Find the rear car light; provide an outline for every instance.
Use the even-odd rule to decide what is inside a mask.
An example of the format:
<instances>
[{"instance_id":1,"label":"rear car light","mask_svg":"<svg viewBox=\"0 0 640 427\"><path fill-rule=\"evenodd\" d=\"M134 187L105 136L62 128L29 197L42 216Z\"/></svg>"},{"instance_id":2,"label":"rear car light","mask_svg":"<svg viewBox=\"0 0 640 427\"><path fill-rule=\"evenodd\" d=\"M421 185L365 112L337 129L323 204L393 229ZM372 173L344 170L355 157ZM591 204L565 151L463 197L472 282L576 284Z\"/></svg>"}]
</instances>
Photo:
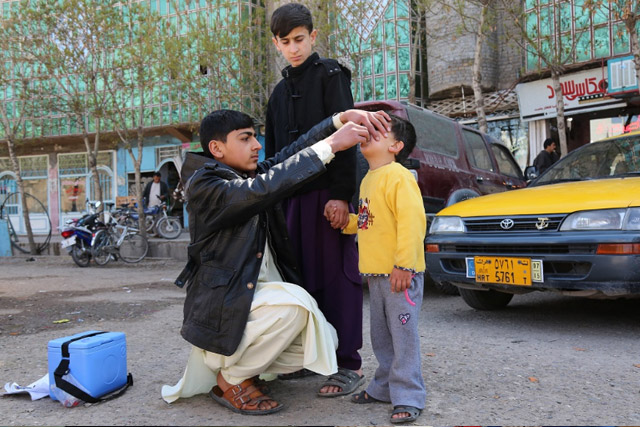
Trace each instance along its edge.
<instances>
[{"instance_id":1,"label":"rear car light","mask_svg":"<svg viewBox=\"0 0 640 427\"><path fill-rule=\"evenodd\" d=\"M625 243L623 244L599 244L596 253L600 255L636 255L640 254L640 244Z\"/></svg>"},{"instance_id":2,"label":"rear car light","mask_svg":"<svg viewBox=\"0 0 640 427\"><path fill-rule=\"evenodd\" d=\"M435 253L439 252L439 246L436 244L425 244L426 252L431 253Z\"/></svg>"},{"instance_id":3,"label":"rear car light","mask_svg":"<svg viewBox=\"0 0 640 427\"><path fill-rule=\"evenodd\" d=\"M61 232L62 237L66 239L67 238L71 237L74 233L74 231L72 230L66 230Z\"/></svg>"}]
</instances>

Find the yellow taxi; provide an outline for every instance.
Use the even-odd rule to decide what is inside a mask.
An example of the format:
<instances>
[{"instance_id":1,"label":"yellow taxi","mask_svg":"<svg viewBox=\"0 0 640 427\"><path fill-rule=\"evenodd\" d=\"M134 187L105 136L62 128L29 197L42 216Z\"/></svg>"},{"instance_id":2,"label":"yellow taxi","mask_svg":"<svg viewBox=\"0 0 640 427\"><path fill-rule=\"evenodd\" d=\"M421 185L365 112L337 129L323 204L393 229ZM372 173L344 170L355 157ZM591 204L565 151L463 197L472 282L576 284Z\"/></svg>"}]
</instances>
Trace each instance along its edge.
<instances>
[{"instance_id":1,"label":"yellow taxi","mask_svg":"<svg viewBox=\"0 0 640 427\"><path fill-rule=\"evenodd\" d=\"M475 198L455 204L440 211L432 222L426 242L427 271L435 281L456 285L467 305L481 311L505 307L515 295L535 291L554 291L572 295L590 297L626 297L640 294L640 132L588 144L570 153L532 181L527 188Z\"/></svg>"}]
</instances>

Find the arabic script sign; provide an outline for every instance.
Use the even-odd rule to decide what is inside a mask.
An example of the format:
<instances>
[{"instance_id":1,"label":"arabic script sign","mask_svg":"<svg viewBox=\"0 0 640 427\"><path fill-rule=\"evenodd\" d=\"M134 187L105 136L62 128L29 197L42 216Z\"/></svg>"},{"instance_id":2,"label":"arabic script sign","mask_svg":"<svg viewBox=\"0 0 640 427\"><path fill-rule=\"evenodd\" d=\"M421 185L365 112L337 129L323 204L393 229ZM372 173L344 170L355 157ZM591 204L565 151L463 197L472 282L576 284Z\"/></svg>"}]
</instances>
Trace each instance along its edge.
<instances>
[{"instance_id":1,"label":"arabic script sign","mask_svg":"<svg viewBox=\"0 0 640 427\"><path fill-rule=\"evenodd\" d=\"M625 106L626 102L606 96L607 81L601 69L597 68L563 76L560 79L566 116L590 111ZM524 121L556 117L556 95L553 85L552 80L548 78L533 82L520 84L516 86L521 117Z\"/></svg>"}]
</instances>

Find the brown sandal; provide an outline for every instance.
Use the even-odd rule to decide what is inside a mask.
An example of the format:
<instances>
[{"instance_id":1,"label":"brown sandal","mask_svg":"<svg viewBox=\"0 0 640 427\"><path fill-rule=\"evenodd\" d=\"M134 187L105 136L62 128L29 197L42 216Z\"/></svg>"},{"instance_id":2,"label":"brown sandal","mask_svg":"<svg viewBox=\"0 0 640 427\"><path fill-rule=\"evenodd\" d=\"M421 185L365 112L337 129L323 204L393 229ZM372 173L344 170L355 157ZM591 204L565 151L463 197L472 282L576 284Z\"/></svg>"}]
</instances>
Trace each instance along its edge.
<instances>
[{"instance_id":1,"label":"brown sandal","mask_svg":"<svg viewBox=\"0 0 640 427\"><path fill-rule=\"evenodd\" d=\"M279 403L275 407L267 409L259 409L262 402L271 401L275 400L263 394L253 383L253 378L249 378L241 383L230 387L225 392L218 386L214 386L209 393L209 394L215 401L228 408L234 412L246 415L264 415L276 412L284 408L284 405Z\"/></svg>"}]
</instances>

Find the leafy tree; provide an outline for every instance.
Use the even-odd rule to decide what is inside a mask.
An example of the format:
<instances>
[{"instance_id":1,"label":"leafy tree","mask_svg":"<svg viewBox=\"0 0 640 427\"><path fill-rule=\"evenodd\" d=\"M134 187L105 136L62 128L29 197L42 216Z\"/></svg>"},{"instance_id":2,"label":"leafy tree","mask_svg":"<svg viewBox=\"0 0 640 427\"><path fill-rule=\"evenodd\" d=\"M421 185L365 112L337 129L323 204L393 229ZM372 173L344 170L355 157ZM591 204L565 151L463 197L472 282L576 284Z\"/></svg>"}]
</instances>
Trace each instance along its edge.
<instances>
[{"instance_id":1,"label":"leafy tree","mask_svg":"<svg viewBox=\"0 0 640 427\"><path fill-rule=\"evenodd\" d=\"M564 102L560 78L565 72L567 65L573 63L575 54L581 38L589 32L584 32L567 37L562 34L562 29L568 24L562 20L560 9L561 5L555 4L548 7L543 7L538 4L527 14L520 3L507 0L498 0L501 8L505 12L505 16L512 21L511 34L508 34L509 40L518 44L527 54L531 54L540 59L540 71L548 70L551 76L553 89L556 97L557 125L561 154L566 155L568 151L566 136L566 127L564 109ZM536 17L540 17L540 24L538 24Z\"/></svg>"},{"instance_id":2,"label":"leafy tree","mask_svg":"<svg viewBox=\"0 0 640 427\"><path fill-rule=\"evenodd\" d=\"M451 24L458 34L472 35L475 39L474 48L474 57L472 67L472 87L474 95L476 115L480 131L487 133L487 125L484 94L482 84L482 75L483 63L486 59L483 55L483 50L489 43L490 36L495 33L498 16L496 6L497 0L418 0L417 3L427 12L440 18L449 16L453 18ZM433 33L431 37L437 37Z\"/></svg>"},{"instance_id":3,"label":"leafy tree","mask_svg":"<svg viewBox=\"0 0 640 427\"><path fill-rule=\"evenodd\" d=\"M101 138L109 126L109 106L113 104L112 95L105 87L105 82L109 81L109 74L115 67L113 54L121 44L123 31L117 29L124 24L117 0L63 0L52 2L45 0L32 0L21 3L21 14L25 24L21 28L21 35L25 43L21 46L23 62L41 71L40 80L34 83L39 91L39 96L44 106L43 114L59 114L70 118L82 136L94 182L96 199L103 200L97 165L97 157Z\"/></svg>"},{"instance_id":4,"label":"leafy tree","mask_svg":"<svg viewBox=\"0 0 640 427\"><path fill-rule=\"evenodd\" d=\"M120 46L112 53L112 67L105 75L105 90L110 94L106 98L105 111L109 113L110 121L123 146L127 151L134 165L135 173L135 193L137 197L137 207L139 218L139 228L142 235L146 237L146 233L141 174L144 141L149 129L159 118L160 113L157 108L149 107L161 103L160 90L166 89L171 61L166 60L168 52L175 53L170 50L175 30L156 14L151 12L146 4L138 3L117 7L123 25L118 25L113 28L115 38L122 41Z\"/></svg>"},{"instance_id":5,"label":"leafy tree","mask_svg":"<svg viewBox=\"0 0 640 427\"><path fill-rule=\"evenodd\" d=\"M29 215L29 211L25 189L16 152L16 146L25 139L27 117L32 117L37 108L37 104L31 95L30 82L34 68L23 65L20 60L20 48L24 42L17 30L21 25L21 18L18 10L14 9L12 16L0 21L0 40L4 40L3 47L0 51L0 139L6 142L12 170L16 177L16 181L20 195L23 218L27 233L30 251L31 255L37 253L37 248L35 243Z\"/></svg>"},{"instance_id":6,"label":"leafy tree","mask_svg":"<svg viewBox=\"0 0 640 427\"><path fill-rule=\"evenodd\" d=\"M214 109L229 108L241 110L252 117L259 123L263 122L266 111L269 76L266 50L270 43L266 26L264 9L253 4L239 4L212 0L208 8L198 14L178 13L175 42L168 48L175 53L167 52L168 57L178 61L170 65L171 84L181 107L190 110L191 122L198 123L203 116Z\"/></svg>"}]
</instances>

